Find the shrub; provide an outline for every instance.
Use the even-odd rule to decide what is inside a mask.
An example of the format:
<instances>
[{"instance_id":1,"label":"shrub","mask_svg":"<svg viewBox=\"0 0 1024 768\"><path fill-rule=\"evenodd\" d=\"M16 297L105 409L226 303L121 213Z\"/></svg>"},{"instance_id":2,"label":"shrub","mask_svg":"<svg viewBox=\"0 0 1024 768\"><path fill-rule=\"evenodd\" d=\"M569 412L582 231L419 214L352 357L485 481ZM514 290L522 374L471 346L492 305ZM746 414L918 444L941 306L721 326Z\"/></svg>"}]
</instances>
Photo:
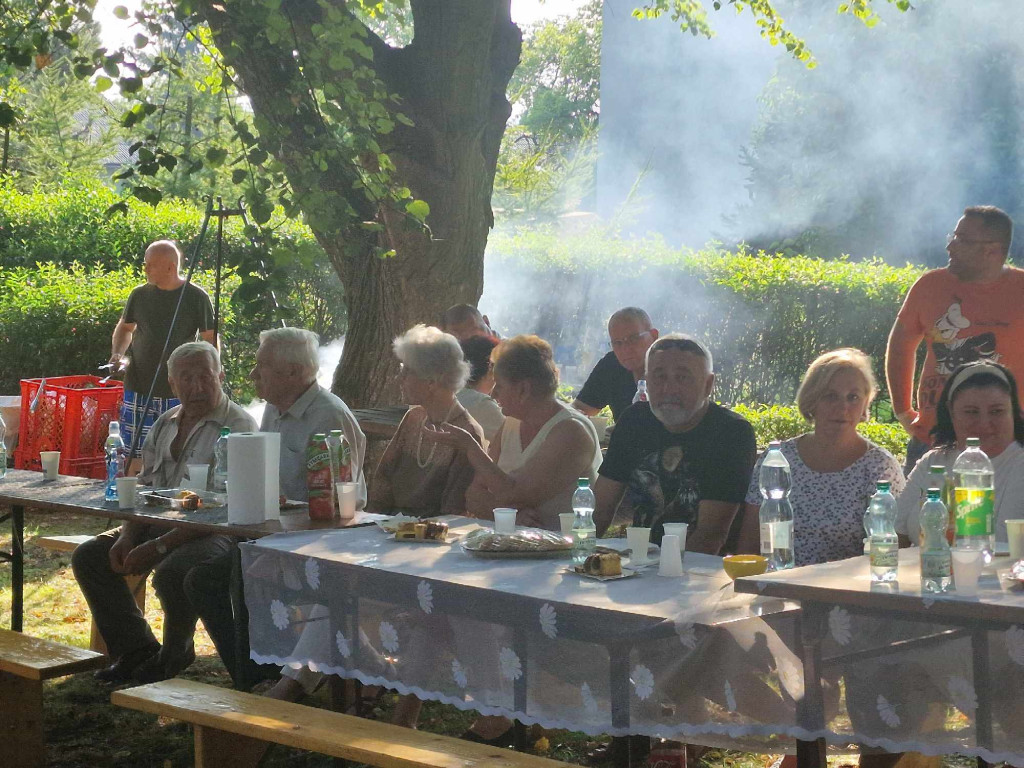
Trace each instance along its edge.
<instances>
[{"instance_id":1,"label":"shrub","mask_svg":"<svg viewBox=\"0 0 1024 768\"><path fill-rule=\"evenodd\" d=\"M131 290L145 280L141 273L128 266L108 273L97 267L87 268L75 263L65 269L52 264L44 264L36 268L0 269L0 346L3 350L3 364L0 368L0 394L20 393L19 379L95 373L97 366L109 360L112 332ZM227 383L235 398L247 403L253 392L248 376L258 341L226 301L221 306L221 327ZM206 272L196 274L194 282L212 294L213 275ZM224 285L228 295L238 284L237 277L229 276Z\"/></svg>"},{"instance_id":2,"label":"shrub","mask_svg":"<svg viewBox=\"0 0 1024 768\"><path fill-rule=\"evenodd\" d=\"M108 216L106 210L121 199L117 193L93 180L73 179L58 189L39 187L26 194L0 182L0 268L33 267L37 264L51 264L66 268L76 263L113 271L140 265L145 247L154 240L166 238L177 240L189 256L200 233L205 209L183 200L165 199L155 207L133 199L126 200L127 213ZM225 219L222 256L224 265L239 265L247 271L258 268L260 260L270 266L287 283L288 291L278 293L278 300L289 307L288 323L315 330L327 341L342 336L347 326L344 296L341 284L311 232L301 223L278 216L275 220L276 243L272 255L250 242L240 216ZM199 270L213 270L216 262L217 220L212 218L200 252ZM271 323L266 313L250 305L237 308L263 328ZM262 291L257 306L266 307L269 291Z\"/></svg>"},{"instance_id":3,"label":"shrub","mask_svg":"<svg viewBox=\"0 0 1024 768\"><path fill-rule=\"evenodd\" d=\"M549 340L562 360L573 359L587 372L608 347L605 320L615 309L632 304L646 308L661 331L686 331L703 339L715 354L716 396L726 402L793 403L798 384L809 363L822 351L852 345L871 355L881 382L887 335L905 293L922 270L915 267L893 268L878 262L827 261L815 258L774 256L742 250L732 253L714 247L696 251L674 249L658 238L622 240L595 229L579 234L567 234L545 229L529 231L502 231L492 234L488 248L486 287L482 305L503 333L534 332Z\"/></svg>"},{"instance_id":4,"label":"shrub","mask_svg":"<svg viewBox=\"0 0 1024 768\"><path fill-rule=\"evenodd\" d=\"M738 404L731 407L750 422L754 428L757 445L761 448L766 447L771 440L783 440L800 435L810 430L811 426L800 414L795 406L764 405L758 406L749 406ZM858 432L865 437L902 460L905 456L908 436L902 426L897 423L882 423L872 420L858 425Z\"/></svg>"}]
</instances>

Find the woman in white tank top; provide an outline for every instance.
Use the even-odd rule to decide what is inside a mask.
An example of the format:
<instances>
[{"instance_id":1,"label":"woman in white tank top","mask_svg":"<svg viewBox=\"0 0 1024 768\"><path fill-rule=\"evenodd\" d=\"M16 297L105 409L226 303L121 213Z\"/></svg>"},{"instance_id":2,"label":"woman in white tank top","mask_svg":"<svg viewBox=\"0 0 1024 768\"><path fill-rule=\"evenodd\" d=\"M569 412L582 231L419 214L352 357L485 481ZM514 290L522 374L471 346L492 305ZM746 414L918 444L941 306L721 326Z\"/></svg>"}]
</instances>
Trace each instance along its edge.
<instances>
[{"instance_id":1,"label":"woman in white tank top","mask_svg":"<svg viewBox=\"0 0 1024 768\"><path fill-rule=\"evenodd\" d=\"M517 524L559 530L558 513L571 511L571 499L578 477L585 476L594 481L602 459L596 430L587 417L557 400L558 373L549 344L536 336L518 336L502 342L492 355L496 385L492 394L501 406L506 418L486 453L468 434L449 425L441 425L433 437L439 441L463 449L475 471L474 479L466 493L467 515L490 519L495 507L513 507L518 509Z\"/></svg>"}]
</instances>

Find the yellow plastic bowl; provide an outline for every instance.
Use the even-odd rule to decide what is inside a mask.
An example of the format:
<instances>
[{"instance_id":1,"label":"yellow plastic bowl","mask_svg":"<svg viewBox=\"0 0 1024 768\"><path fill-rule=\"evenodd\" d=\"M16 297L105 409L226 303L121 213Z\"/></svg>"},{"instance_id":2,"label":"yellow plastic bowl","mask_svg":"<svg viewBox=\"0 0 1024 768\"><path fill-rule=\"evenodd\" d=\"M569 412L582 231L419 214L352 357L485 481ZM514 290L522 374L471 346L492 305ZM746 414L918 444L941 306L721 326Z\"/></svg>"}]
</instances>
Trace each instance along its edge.
<instances>
[{"instance_id":1,"label":"yellow plastic bowl","mask_svg":"<svg viewBox=\"0 0 1024 768\"><path fill-rule=\"evenodd\" d=\"M723 565L727 574L732 580L741 577L759 575L766 572L768 565L768 561L763 557L759 555L731 555L723 558Z\"/></svg>"}]
</instances>

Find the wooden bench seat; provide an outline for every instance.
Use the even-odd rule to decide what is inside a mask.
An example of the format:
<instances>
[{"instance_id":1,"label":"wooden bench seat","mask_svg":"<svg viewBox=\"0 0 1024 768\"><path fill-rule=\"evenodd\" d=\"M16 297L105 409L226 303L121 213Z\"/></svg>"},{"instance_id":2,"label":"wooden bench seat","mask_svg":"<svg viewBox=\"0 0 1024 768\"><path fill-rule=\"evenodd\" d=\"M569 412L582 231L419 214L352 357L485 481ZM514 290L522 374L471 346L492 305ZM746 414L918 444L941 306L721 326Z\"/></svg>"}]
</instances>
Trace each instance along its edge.
<instances>
[{"instance_id":1,"label":"wooden bench seat","mask_svg":"<svg viewBox=\"0 0 1024 768\"><path fill-rule=\"evenodd\" d=\"M44 549L65 553L72 553L80 545L93 538L93 535L63 535L41 536L32 539L31 543ZM124 578L140 610L145 614L147 574L127 575ZM107 654L106 644L93 621L90 631L90 649L98 653Z\"/></svg>"},{"instance_id":2,"label":"wooden bench seat","mask_svg":"<svg viewBox=\"0 0 1024 768\"><path fill-rule=\"evenodd\" d=\"M252 754L253 742L271 742L383 768L475 768L481 766L517 768L564 768L567 764L545 758L403 727L181 679L172 680L116 691L111 695L113 704L191 723L194 727L196 768L232 765L232 756Z\"/></svg>"},{"instance_id":3,"label":"wooden bench seat","mask_svg":"<svg viewBox=\"0 0 1024 768\"><path fill-rule=\"evenodd\" d=\"M45 680L99 668L105 664L105 656L89 650L65 645L6 630L0 630L0 744L5 764L35 768L45 766L45 750L42 725L42 684Z\"/></svg>"}]
</instances>

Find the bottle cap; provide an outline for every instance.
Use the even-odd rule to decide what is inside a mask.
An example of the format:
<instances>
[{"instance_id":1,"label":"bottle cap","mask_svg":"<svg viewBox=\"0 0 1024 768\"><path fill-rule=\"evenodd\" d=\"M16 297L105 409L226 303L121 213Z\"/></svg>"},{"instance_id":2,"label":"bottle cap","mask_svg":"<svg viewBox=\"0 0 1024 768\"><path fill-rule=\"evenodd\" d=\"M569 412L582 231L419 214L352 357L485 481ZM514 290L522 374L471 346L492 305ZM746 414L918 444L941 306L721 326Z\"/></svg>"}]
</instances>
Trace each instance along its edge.
<instances>
[{"instance_id":1,"label":"bottle cap","mask_svg":"<svg viewBox=\"0 0 1024 768\"><path fill-rule=\"evenodd\" d=\"M578 488L582 488L589 487L589 478L582 477L578 479Z\"/></svg>"},{"instance_id":2,"label":"bottle cap","mask_svg":"<svg viewBox=\"0 0 1024 768\"><path fill-rule=\"evenodd\" d=\"M968 437L966 440L967 447L980 447L980 438L974 437Z\"/></svg>"},{"instance_id":3,"label":"bottle cap","mask_svg":"<svg viewBox=\"0 0 1024 768\"><path fill-rule=\"evenodd\" d=\"M927 497L928 501L939 501L941 493L941 489L933 487L929 487L927 490Z\"/></svg>"},{"instance_id":4,"label":"bottle cap","mask_svg":"<svg viewBox=\"0 0 1024 768\"><path fill-rule=\"evenodd\" d=\"M936 475L945 474L946 468L944 465L934 464L929 467L929 474Z\"/></svg>"},{"instance_id":5,"label":"bottle cap","mask_svg":"<svg viewBox=\"0 0 1024 768\"><path fill-rule=\"evenodd\" d=\"M330 436L335 437L339 437L343 436L343 430L339 429L335 429L330 431Z\"/></svg>"},{"instance_id":6,"label":"bottle cap","mask_svg":"<svg viewBox=\"0 0 1024 768\"><path fill-rule=\"evenodd\" d=\"M891 487L890 481L881 481L877 481L876 486L877 491L882 492L889 492Z\"/></svg>"},{"instance_id":7,"label":"bottle cap","mask_svg":"<svg viewBox=\"0 0 1024 768\"><path fill-rule=\"evenodd\" d=\"M781 448L781 440L771 440L768 446L768 450L777 450Z\"/></svg>"},{"instance_id":8,"label":"bottle cap","mask_svg":"<svg viewBox=\"0 0 1024 768\"><path fill-rule=\"evenodd\" d=\"M220 431L220 436L223 437L229 435L231 431L229 427L222 427Z\"/></svg>"}]
</instances>

